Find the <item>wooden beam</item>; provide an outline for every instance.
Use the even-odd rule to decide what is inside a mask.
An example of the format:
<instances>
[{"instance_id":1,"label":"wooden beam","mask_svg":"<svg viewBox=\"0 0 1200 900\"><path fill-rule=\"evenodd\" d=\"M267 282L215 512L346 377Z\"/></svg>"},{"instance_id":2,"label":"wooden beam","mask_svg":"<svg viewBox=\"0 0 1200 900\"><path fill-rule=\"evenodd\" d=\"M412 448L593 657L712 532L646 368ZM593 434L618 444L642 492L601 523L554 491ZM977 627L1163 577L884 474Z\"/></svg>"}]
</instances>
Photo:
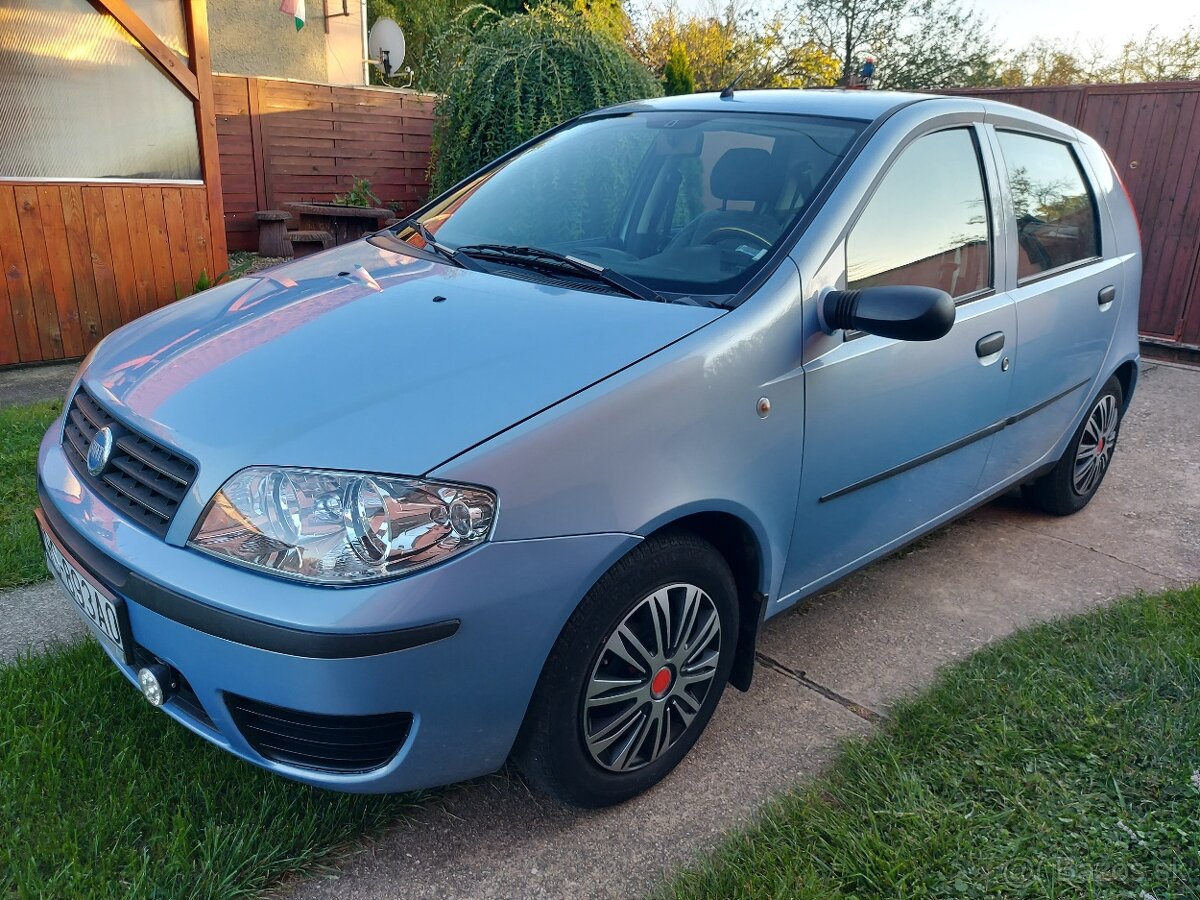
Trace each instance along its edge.
<instances>
[{"instance_id":1,"label":"wooden beam","mask_svg":"<svg viewBox=\"0 0 1200 900\"><path fill-rule=\"evenodd\" d=\"M194 100L199 98L199 90L196 76L170 47L166 45L141 19L124 0L89 0L97 9L110 15L136 40L158 66L163 71L176 83L178 87ZM185 10L193 4L184 4Z\"/></svg>"},{"instance_id":2,"label":"wooden beam","mask_svg":"<svg viewBox=\"0 0 1200 900\"><path fill-rule=\"evenodd\" d=\"M224 217L221 174L216 125L216 108L213 90L209 44L206 0L193 0L185 5L190 56L198 89L195 107L200 146L202 175L206 186L210 241L213 270L210 275L214 277L228 268L227 247Z\"/></svg>"}]
</instances>

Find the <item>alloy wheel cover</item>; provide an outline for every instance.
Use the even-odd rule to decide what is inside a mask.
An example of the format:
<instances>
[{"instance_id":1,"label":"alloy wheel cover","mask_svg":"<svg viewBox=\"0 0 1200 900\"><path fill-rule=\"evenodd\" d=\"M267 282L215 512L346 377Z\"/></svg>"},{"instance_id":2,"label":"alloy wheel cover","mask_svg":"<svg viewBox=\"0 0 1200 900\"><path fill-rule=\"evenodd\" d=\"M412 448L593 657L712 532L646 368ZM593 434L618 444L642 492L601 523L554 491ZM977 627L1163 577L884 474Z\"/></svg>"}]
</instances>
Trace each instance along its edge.
<instances>
[{"instance_id":1,"label":"alloy wheel cover","mask_svg":"<svg viewBox=\"0 0 1200 900\"><path fill-rule=\"evenodd\" d=\"M713 685L720 658L722 636L719 612L711 598L699 587L686 583L676 583L660 588L641 600L610 633L588 680L580 712L584 742L593 761L610 772L633 772L659 759L692 725Z\"/></svg>"},{"instance_id":2,"label":"alloy wheel cover","mask_svg":"<svg viewBox=\"0 0 1200 900\"><path fill-rule=\"evenodd\" d=\"M1077 495L1086 496L1096 489L1109 465L1117 439L1119 422L1119 412L1116 398L1111 394L1104 394L1091 411L1077 447L1072 473L1072 487Z\"/></svg>"}]
</instances>

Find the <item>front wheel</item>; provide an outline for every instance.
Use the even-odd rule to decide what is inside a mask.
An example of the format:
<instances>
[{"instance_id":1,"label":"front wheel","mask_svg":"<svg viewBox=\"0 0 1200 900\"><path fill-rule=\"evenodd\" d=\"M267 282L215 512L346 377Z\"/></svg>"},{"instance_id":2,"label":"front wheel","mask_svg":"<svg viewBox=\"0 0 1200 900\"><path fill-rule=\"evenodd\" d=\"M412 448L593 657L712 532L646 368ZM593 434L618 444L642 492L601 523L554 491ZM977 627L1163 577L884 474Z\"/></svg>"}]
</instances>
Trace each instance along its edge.
<instances>
[{"instance_id":1,"label":"front wheel","mask_svg":"<svg viewBox=\"0 0 1200 900\"><path fill-rule=\"evenodd\" d=\"M1120 381L1114 376L1107 381L1054 469L1025 489L1026 496L1039 508L1054 515L1070 515L1087 505L1098 490L1107 472L1117 444L1123 403L1123 391Z\"/></svg>"},{"instance_id":2,"label":"front wheel","mask_svg":"<svg viewBox=\"0 0 1200 900\"><path fill-rule=\"evenodd\" d=\"M737 641L738 624L736 586L726 562L711 544L687 532L676 532L650 538L615 565L587 595L564 628L545 665L513 755L529 782L544 792L576 806L594 808L620 803L659 782L683 759L710 720L728 679Z\"/></svg>"}]
</instances>

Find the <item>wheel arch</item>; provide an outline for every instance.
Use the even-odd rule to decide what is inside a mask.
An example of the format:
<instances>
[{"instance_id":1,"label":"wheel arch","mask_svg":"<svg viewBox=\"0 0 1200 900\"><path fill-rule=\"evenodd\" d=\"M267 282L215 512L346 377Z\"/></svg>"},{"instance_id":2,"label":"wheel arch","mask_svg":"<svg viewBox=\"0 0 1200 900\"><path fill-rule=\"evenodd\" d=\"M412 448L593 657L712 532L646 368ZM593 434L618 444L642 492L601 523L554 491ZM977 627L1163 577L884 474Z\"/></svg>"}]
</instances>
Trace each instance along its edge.
<instances>
[{"instance_id":1,"label":"wheel arch","mask_svg":"<svg viewBox=\"0 0 1200 900\"><path fill-rule=\"evenodd\" d=\"M1119 365L1113 374L1121 384L1122 392L1122 416L1127 410L1138 382L1138 361L1132 358L1126 360Z\"/></svg>"},{"instance_id":2,"label":"wheel arch","mask_svg":"<svg viewBox=\"0 0 1200 900\"><path fill-rule=\"evenodd\" d=\"M769 578L769 559L762 540L746 519L728 511L710 509L690 512L659 524L644 536L648 538L665 531L687 531L711 543L724 559L733 574L738 596L739 620L738 640L729 683L740 690L748 691L752 680L758 631L763 618L767 598L764 588Z\"/></svg>"}]
</instances>

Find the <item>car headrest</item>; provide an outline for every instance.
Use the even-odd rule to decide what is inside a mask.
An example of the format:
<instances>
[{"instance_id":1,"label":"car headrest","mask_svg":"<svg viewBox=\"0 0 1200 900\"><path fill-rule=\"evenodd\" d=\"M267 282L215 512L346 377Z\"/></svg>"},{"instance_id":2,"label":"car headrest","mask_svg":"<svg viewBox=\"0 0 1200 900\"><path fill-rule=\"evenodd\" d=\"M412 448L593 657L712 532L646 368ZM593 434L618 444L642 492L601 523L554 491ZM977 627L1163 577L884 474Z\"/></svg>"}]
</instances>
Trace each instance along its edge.
<instances>
[{"instance_id":1,"label":"car headrest","mask_svg":"<svg viewBox=\"0 0 1200 900\"><path fill-rule=\"evenodd\" d=\"M726 151L714 165L710 178L710 189L713 196L724 201L752 201L756 202L775 200L782 190L783 178L783 166L768 151L757 148L736 148Z\"/></svg>"}]
</instances>

